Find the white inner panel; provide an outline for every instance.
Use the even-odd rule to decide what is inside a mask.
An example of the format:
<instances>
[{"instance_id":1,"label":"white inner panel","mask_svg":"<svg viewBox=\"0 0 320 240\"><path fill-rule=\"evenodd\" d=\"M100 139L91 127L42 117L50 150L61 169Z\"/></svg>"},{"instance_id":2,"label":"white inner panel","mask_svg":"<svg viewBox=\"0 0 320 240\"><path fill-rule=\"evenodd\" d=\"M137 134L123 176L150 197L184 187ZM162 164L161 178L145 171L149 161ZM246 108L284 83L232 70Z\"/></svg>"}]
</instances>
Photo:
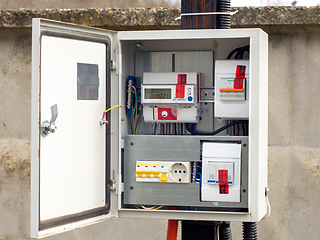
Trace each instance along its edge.
<instances>
[{"instance_id":1,"label":"white inner panel","mask_svg":"<svg viewBox=\"0 0 320 240\"><path fill-rule=\"evenodd\" d=\"M106 48L104 44L75 40L42 36L41 63L41 121L51 120L51 105L58 104L58 117L56 121L57 131L45 138L41 136L40 147L40 220L45 220L76 213L104 206L105 202L105 179L106 175L105 150L105 126L100 126L99 122L105 109L106 95ZM99 69L99 100L77 100L77 63L96 64Z\"/></svg>"}]
</instances>

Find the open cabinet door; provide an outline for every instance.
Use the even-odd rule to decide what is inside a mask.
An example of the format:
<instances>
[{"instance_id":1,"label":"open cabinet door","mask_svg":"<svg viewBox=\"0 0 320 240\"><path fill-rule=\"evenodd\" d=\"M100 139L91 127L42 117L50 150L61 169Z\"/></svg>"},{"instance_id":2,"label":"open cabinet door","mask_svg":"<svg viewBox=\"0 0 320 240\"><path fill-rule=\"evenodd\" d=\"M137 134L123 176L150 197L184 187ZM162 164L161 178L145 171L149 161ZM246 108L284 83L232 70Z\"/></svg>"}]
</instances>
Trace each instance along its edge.
<instances>
[{"instance_id":1,"label":"open cabinet door","mask_svg":"<svg viewBox=\"0 0 320 240\"><path fill-rule=\"evenodd\" d=\"M110 151L112 141L118 142L111 138L112 124L100 124L103 112L111 103L110 91L111 85L111 52L114 52L113 43L117 46L117 33L113 32L41 19L33 19L32 48L32 113L31 188L31 238L39 238L74 229L112 218L117 217L116 201L113 201L115 193L110 187L115 171L111 162L111 158L117 159ZM112 114L119 114L115 110Z\"/></svg>"}]
</instances>

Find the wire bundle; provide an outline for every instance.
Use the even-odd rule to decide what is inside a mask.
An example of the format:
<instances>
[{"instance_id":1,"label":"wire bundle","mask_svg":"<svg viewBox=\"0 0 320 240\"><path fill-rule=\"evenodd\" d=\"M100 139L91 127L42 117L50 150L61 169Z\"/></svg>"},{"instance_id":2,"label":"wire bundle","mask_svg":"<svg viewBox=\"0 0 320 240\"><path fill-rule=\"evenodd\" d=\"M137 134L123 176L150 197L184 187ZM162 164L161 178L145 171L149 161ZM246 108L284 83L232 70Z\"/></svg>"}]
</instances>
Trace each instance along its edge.
<instances>
[{"instance_id":1,"label":"wire bundle","mask_svg":"<svg viewBox=\"0 0 320 240\"><path fill-rule=\"evenodd\" d=\"M248 124L248 120L237 120L239 121L235 121L228 124L212 132L202 132L194 130L192 130L192 128L191 124L186 124L186 128L190 133L198 135L215 135L235 125L240 124Z\"/></svg>"},{"instance_id":2,"label":"wire bundle","mask_svg":"<svg viewBox=\"0 0 320 240\"><path fill-rule=\"evenodd\" d=\"M137 115L138 115L137 113L138 109L137 110L138 101L136 88L133 85L131 91L134 93L135 99L133 110L131 114L130 120L130 124L131 132L133 135L136 134L137 122Z\"/></svg>"},{"instance_id":3,"label":"wire bundle","mask_svg":"<svg viewBox=\"0 0 320 240\"><path fill-rule=\"evenodd\" d=\"M163 207L163 205L159 206L147 207L144 205L140 205L134 204L135 208L139 209L150 210L157 210Z\"/></svg>"},{"instance_id":4,"label":"wire bundle","mask_svg":"<svg viewBox=\"0 0 320 240\"><path fill-rule=\"evenodd\" d=\"M249 45L245 45L247 46L237 48L231 51L227 57L227 59L231 59L234 54L235 54L234 59L243 59L244 57L244 53L247 52L249 53L250 49L250 46Z\"/></svg>"}]
</instances>

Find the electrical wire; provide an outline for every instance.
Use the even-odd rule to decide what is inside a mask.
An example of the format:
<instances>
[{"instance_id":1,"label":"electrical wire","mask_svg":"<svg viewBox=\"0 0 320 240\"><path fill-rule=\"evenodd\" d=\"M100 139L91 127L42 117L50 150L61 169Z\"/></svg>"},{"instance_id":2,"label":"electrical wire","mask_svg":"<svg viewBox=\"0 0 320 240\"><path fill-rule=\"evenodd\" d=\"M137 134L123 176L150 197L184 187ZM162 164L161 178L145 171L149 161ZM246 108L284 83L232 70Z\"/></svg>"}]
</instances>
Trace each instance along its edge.
<instances>
[{"instance_id":1,"label":"electrical wire","mask_svg":"<svg viewBox=\"0 0 320 240\"><path fill-rule=\"evenodd\" d=\"M137 94L134 86L132 86L132 92L134 93L135 97L135 102L132 113L131 112L130 123L131 131L133 135L136 133L136 129L137 123L136 124L137 114Z\"/></svg>"},{"instance_id":2,"label":"electrical wire","mask_svg":"<svg viewBox=\"0 0 320 240\"><path fill-rule=\"evenodd\" d=\"M231 59L234 54L235 54L234 60L235 59L243 59L244 57L244 53L247 52L249 53L250 49L250 46L249 45L245 45L247 46L237 48L231 51L227 57L227 59Z\"/></svg>"},{"instance_id":3,"label":"electrical wire","mask_svg":"<svg viewBox=\"0 0 320 240\"><path fill-rule=\"evenodd\" d=\"M141 114L143 110L141 108L141 104L138 111L138 115L136 123L136 135L138 133L140 126L140 119L142 114Z\"/></svg>"},{"instance_id":4,"label":"electrical wire","mask_svg":"<svg viewBox=\"0 0 320 240\"><path fill-rule=\"evenodd\" d=\"M152 210L156 210L160 209L165 205L161 205L161 206L155 208Z\"/></svg>"},{"instance_id":5,"label":"electrical wire","mask_svg":"<svg viewBox=\"0 0 320 240\"><path fill-rule=\"evenodd\" d=\"M200 184L199 189L200 193L198 194L201 194L202 184L202 174L198 172L197 174L199 174L200 178Z\"/></svg>"},{"instance_id":6,"label":"electrical wire","mask_svg":"<svg viewBox=\"0 0 320 240\"><path fill-rule=\"evenodd\" d=\"M133 85L132 87L134 91L135 97L135 110L134 125L134 134L136 133L137 121L137 108L138 104L137 97L137 91L135 87Z\"/></svg>"},{"instance_id":7,"label":"electrical wire","mask_svg":"<svg viewBox=\"0 0 320 240\"><path fill-rule=\"evenodd\" d=\"M134 111L132 111L130 119L130 123L131 133L134 134Z\"/></svg>"},{"instance_id":8,"label":"electrical wire","mask_svg":"<svg viewBox=\"0 0 320 240\"><path fill-rule=\"evenodd\" d=\"M186 124L186 128L188 132L198 135L215 135L235 125L245 123L243 124L248 124L248 120L237 120L239 121L235 121L228 124L212 132L204 132L193 130L191 128L190 124Z\"/></svg>"},{"instance_id":9,"label":"electrical wire","mask_svg":"<svg viewBox=\"0 0 320 240\"><path fill-rule=\"evenodd\" d=\"M157 210L163 207L164 205L159 206L147 207L143 206L145 205L140 205L140 206L136 204L133 205L138 209L151 210Z\"/></svg>"},{"instance_id":10,"label":"electrical wire","mask_svg":"<svg viewBox=\"0 0 320 240\"><path fill-rule=\"evenodd\" d=\"M103 116L103 120L105 117L107 112L113 109L120 107L121 107L122 109L123 105L116 105L112 107L111 107L104 111Z\"/></svg>"},{"instance_id":11,"label":"electrical wire","mask_svg":"<svg viewBox=\"0 0 320 240\"><path fill-rule=\"evenodd\" d=\"M138 209L143 209L138 206L140 205L134 204L134 207Z\"/></svg>"}]
</instances>

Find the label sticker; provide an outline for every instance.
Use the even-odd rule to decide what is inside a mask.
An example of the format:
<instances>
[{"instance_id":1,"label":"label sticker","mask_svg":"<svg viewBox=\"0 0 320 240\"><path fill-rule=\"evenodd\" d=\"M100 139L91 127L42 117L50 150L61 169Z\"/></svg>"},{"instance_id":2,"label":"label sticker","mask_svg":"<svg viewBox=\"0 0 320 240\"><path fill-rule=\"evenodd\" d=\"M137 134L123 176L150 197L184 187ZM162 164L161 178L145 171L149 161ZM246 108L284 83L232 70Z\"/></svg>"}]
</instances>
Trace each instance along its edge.
<instances>
[{"instance_id":1,"label":"label sticker","mask_svg":"<svg viewBox=\"0 0 320 240\"><path fill-rule=\"evenodd\" d=\"M184 98L185 96L185 85L187 82L187 75L185 74L178 74L178 83L176 85L176 96L174 97L179 98Z\"/></svg>"},{"instance_id":2,"label":"label sticker","mask_svg":"<svg viewBox=\"0 0 320 240\"><path fill-rule=\"evenodd\" d=\"M171 111L171 108L158 108L158 120L177 120L177 116L174 116Z\"/></svg>"}]
</instances>

